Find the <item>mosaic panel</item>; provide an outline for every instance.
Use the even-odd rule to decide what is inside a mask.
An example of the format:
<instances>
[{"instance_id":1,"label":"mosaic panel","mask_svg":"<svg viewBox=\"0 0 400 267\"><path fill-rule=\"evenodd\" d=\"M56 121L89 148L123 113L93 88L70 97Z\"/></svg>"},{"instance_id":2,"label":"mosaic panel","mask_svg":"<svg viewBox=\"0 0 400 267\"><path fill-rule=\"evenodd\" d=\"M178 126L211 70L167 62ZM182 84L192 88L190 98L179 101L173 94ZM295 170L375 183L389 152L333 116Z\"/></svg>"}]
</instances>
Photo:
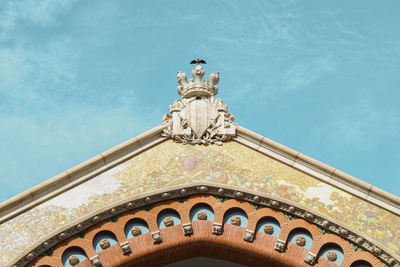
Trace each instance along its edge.
<instances>
[{"instance_id":1,"label":"mosaic panel","mask_svg":"<svg viewBox=\"0 0 400 267\"><path fill-rule=\"evenodd\" d=\"M63 226L72 222L89 213L100 209L106 205L145 192L196 181L207 181L235 186L261 192L266 192L299 203L316 210L348 225L359 232L366 234L379 241L400 256L400 217L322 182L316 179L244 146L235 142L228 142L221 146L194 146L177 144L171 141L167 141L92 179L0 225L0 267L17 257L32 244L42 237L52 232L56 233Z\"/></svg>"}]
</instances>

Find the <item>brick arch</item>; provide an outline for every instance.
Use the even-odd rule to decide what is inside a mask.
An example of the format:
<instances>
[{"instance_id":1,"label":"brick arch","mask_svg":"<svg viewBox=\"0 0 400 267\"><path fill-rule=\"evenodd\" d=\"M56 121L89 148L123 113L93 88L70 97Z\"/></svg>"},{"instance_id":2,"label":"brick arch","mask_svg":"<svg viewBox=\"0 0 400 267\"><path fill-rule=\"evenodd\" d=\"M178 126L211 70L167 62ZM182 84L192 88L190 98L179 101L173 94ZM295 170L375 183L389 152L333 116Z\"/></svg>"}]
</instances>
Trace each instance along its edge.
<instances>
[{"instance_id":1,"label":"brick arch","mask_svg":"<svg viewBox=\"0 0 400 267\"><path fill-rule=\"evenodd\" d=\"M252 224L249 223L248 227L247 228L251 230L255 231L257 225L260 220L266 217L270 217L275 219L279 222L280 226L281 229L287 225L289 221L287 219L283 213L279 212L269 208L265 207L255 211L255 220L252 220Z\"/></svg>"},{"instance_id":2,"label":"brick arch","mask_svg":"<svg viewBox=\"0 0 400 267\"><path fill-rule=\"evenodd\" d=\"M181 223L183 223L182 219L183 215L185 212L185 208L180 205L182 204L176 201L171 200L169 201L164 202L160 203L157 203L149 212L154 215L153 216L153 220L151 221L151 225L148 223L150 231L151 232L159 230L159 228L157 222L158 215L163 211L166 210L172 210L178 213L180 217L181 221Z\"/></svg>"},{"instance_id":3,"label":"brick arch","mask_svg":"<svg viewBox=\"0 0 400 267\"><path fill-rule=\"evenodd\" d=\"M210 206L213 210L215 217L216 210L220 208L221 204L217 199L211 196L203 195L194 195L196 196L192 196L181 206L185 206L186 208L183 215L186 220L184 221L182 218L182 223L186 223L190 222L190 212L194 206L198 205L199 204L206 204Z\"/></svg>"},{"instance_id":4,"label":"brick arch","mask_svg":"<svg viewBox=\"0 0 400 267\"><path fill-rule=\"evenodd\" d=\"M115 224L111 222L103 222L101 223L96 225L90 228L86 234L84 238L84 240L85 240L92 245L88 250L90 250L90 255L88 254L89 258L90 258L96 255L95 249L93 247L93 242L94 238L98 233L106 231L111 233L115 235L116 238L118 243L120 243L124 242L126 238L121 237L120 232L118 228L120 228L119 225Z\"/></svg>"},{"instance_id":5,"label":"brick arch","mask_svg":"<svg viewBox=\"0 0 400 267\"><path fill-rule=\"evenodd\" d=\"M372 255L372 254L365 251L356 251L358 252L354 252L348 260L343 265L343 267L349 267L355 262L359 260L361 260L365 261L369 263L374 267L381 267L382 265L382 264L379 259Z\"/></svg>"},{"instance_id":6,"label":"brick arch","mask_svg":"<svg viewBox=\"0 0 400 267\"><path fill-rule=\"evenodd\" d=\"M85 253L89 259L91 254L92 256L92 250L94 251L92 244L88 242L89 241L81 238L70 238L65 241L59 245L57 247L54 251L52 257L56 266L63 266L62 261L62 256L65 251L70 248L76 247L82 249Z\"/></svg>"},{"instance_id":7,"label":"brick arch","mask_svg":"<svg viewBox=\"0 0 400 267\"><path fill-rule=\"evenodd\" d=\"M318 239L319 240L314 241L312 246L310 250L310 252L316 255L317 255L324 246L330 244L334 244L340 247L343 251L344 256L344 260L341 265L346 265L346 264L350 259L353 253L352 247L351 246L347 241L340 237L333 234L327 234L322 236Z\"/></svg>"},{"instance_id":8,"label":"brick arch","mask_svg":"<svg viewBox=\"0 0 400 267\"><path fill-rule=\"evenodd\" d=\"M146 266L151 266L152 262L162 261L162 253L171 258L165 264L182 259L198 256L214 257L247 265L252 265L251 262L243 262L238 255L248 258L254 257L253 265L261 262L270 264L274 266L309 266L304 261L307 252L317 255L320 249L326 244L332 243L340 246L343 250L345 258L341 266L349 267L353 261L364 260L376 267L381 262L369 252L353 252L349 242L334 234L322 235L317 226L300 218L290 221L286 217L282 212L266 207L255 210L252 205L245 201L233 199L221 203L215 197L208 195L196 195L189 197L184 203L173 200L165 200L154 205L149 211L138 209L127 211L114 222L100 222L90 228L83 239L78 237L67 239L57 246L52 256L43 257L32 263L29 267L38 267L42 265L61 266L61 257L65 250L71 247L77 247L82 249L89 259L97 255L92 245L94 236L98 233L105 230L114 233L120 245L116 245L97 253L104 266L122 267L126 264L137 264L141 262ZM193 234L184 235L183 227L185 220L190 221L190 210L196 205L202 203L209 205L213 208L215 217L222 223L225 213L232 208L242 209L248 217L248 224L247 229L242 229L229 225L225 225L224 230L221 234L213 234L213 221L192 221ZM297 246L287 246L285 251L278 252L274 246L278 239L286 242L289 235L292 231L300 228L309 231L313 239L313 245L309 251ZM264 217L271 217L278 221L281 227L280 237L272 237L268 235L259 235L253 240L244 240L245 230L255 231L257 223ZM154 244L151 233L158 230L157 217L165 209L173 210L177 212L181 218L182 224L161 229L162 242ZM124 231L126 223L133 219L140 219L145 221L149 227L150 232L142 235L138 238L127 239ZM317 266L327 266L332 263L320 256ZM122 243L128 243L132 251L124 255ZM84 260L79 266L91 266L90 260ZM222 250L218 255L205 251L205 248L214 251ZM202 254L196 254L199 250ZM117 261L113 261L114 257Z\"/></svg>"},{"instance_id":9,"label":"brick arch","mask_svg":"<svg viewBox=\"0 0 400 267\"><path fill-rule=\"evenodd\" d=\"M133 210L135 211L130 211L125 213L118 219L116 224L118 225L116 236L118 235L122 241L122 242L126 242L127 238L125 234L125 227L128 222L135 219L139 219L145 221L149 227L149 231L151 231L151 229L149 223L157 220L155 216L154 218L154 214L143 210ZM156 229L156 225L157 224L153 225L153 228Z\"/></svg>"},{"instance_id":10,"label":"brick arch","mask_svg":"<svg viewBox=\"0 0 400 267\"><path fill-rule=\"evenodd\" d=\"M286 241L287 241L288 238L290 233L294 230L300 228L309 231L313 239L313 243L314 243L321 237L321 233L319 232L318 227L304 220L300 219L295 219L286 224L284 227L281 227L281 231L279 237L279 239Z\"/></svg>"},{"instance_id":11,"label":"brick arch","mask_svg":"<svg viewBox=\"0 0 400 267\"><path fill-rule=\"evenodd\" d=\"M46 257L38 258L36 259L27 265L27 267L31 267L35 266L39 267L46 266L56 266L57 261L56 261L54 257L48 256L44 256Z\"/></svg>"},{"instance_id":12,"label":"brick arch","mask_svg":"<svg viewBox=\"0 0 400 267\"><path fill-rule=\"evenodd\" d=\"M247 202L234 199L230 199L222 203L218 208L218 214L215 210L214 221L222 224L225 213L229 210L233 208L239 208L243 210L246 214L248 219L248 224L253 220L255 219L255 216L253 207Z\"/></svg>"}]
</instances>

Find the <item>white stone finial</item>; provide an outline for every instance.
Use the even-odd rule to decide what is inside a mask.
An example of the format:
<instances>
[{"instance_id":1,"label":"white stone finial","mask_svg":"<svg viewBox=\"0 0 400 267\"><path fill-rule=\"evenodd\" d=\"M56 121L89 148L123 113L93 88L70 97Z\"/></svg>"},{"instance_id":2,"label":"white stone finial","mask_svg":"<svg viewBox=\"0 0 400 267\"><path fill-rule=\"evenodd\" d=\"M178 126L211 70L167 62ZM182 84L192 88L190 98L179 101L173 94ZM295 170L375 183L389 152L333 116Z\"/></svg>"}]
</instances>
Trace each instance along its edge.
<instances>
[{"instance_id":1,"label":"white stone finial","mask_svg":"<svg viewBox=\"0 0 400 267\"><path fill-rule=\"evenodd\" d=\"M186 73L179 71L177 74L177 82L181 85L177 89L182 98L175 101L170 107L170 113L163 116L163 123L165 127L162 135L170 137L175 141L185 144L205 144L203 145L213 144L222 145L222 142L229 140L236 135L236 124L233 124L234 116L227 112L227 105L219 98L213 97L218 93L219 73L215 72L210 75L209 79L202 80L205 72L200 63L206 64L204 60L194 60L190 63L196 64L192 72L193 79L187 80Z\"/></svg>"}]
</instances>

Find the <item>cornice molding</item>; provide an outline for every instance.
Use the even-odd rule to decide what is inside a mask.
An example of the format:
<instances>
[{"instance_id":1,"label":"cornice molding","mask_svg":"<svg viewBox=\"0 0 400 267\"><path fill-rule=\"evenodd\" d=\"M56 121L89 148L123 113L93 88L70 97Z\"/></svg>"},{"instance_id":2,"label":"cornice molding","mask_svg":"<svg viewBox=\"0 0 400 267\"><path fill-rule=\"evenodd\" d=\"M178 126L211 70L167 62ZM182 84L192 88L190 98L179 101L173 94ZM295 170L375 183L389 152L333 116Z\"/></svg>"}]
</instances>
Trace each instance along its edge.
<instances>
[{"instance_id":1,"label":"cornice molding","mask_svg":"<svg viewBox=\"0 0 400 267\"><path fill-rule=\"evenodd\" d=\"M400 216L400 198L365 182L330 166L278 143L272 140L255 133L243 127L237 126L237 136L234 140L272 158L314 177L332 186L342 190L371 203L390 212Z\"/></svg>"},{"instance_id":2,"label":"cornice molding","mask_svg":"<svg viewBox=\"0 0 400 267\"><path fill-rule=\"evenodd\" d=\"M38 185L28 190L5 201L0 204L0 224L1 224L15 217L64 192L84 182L133 157L150 148L167 140L168 138L161 137L161 133L164 127L160 125L138 136L128 140L121 144L94 157L66 171L61 173Z\"/></svg>"},{"instance_id":3,"label":"cornice molding","mask_svg":"<svg viewBox=\"0 0 400 267\"><path fill-rule=\"evenodd\" d=\"M156 145L161 143L169 139L161 136L164 126L160 125L86 161L28 190L0 204L0 224L84 182ZM388 211L400 216L400 198L356 178L332 167L260 135L240 126L236 126L237 131L237 135L233 140L314 177L326 183L360 198Z\"/></svg>"}]
</instances>

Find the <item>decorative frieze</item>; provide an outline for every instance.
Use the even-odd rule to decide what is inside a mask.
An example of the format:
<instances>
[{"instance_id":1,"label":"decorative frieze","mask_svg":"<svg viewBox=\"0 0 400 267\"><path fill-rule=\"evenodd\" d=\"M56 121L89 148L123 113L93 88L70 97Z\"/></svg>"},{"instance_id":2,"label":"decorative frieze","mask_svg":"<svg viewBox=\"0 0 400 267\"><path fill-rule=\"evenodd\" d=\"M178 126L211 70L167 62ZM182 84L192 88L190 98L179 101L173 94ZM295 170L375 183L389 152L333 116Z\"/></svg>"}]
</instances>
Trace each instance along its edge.
<instances>
[{"instance_id":1,"label":"decorative frieze","mask_svg":"<svg viewBox=\"0 0 400 267\"><path fill-rule=\"evenodd\" d=\"M172 198L181 196L183 189L185 195L204 193L215 195L219 197L236 198L245 201L256 203L261 206L268 206L285 213L289 212L297 217L302 218L309 219L313 216L312 223L324 228L330 232L339 235L343 238L361 247L363 250L368 251L390 266L395 266L399 264L397 260L387 252L377 245L372 243L365 238L355 233L350 231L343 226L314 214L309 210L287 204L282 199L274 199L263 196L259 196L248 192L243 192L243 197L237 196L236 191L228 187L226 188L217 187L211 184L197 184L194 185L162 192L151 196L145 196L139 199L135 199L135 207L139 208L154 203L165 200L164 196L166 192ZM19 260L17 266L23 266L49 248L101 221L110 217L129 210L129 203L133 203L132 199L125 202L112 208L116 210L111 214L111 209L107 209L102 213L92 216L76 225L69 228L65 228L62 232L45 241L39 246ZM223 232L223 226L221 223L213 222L212 233L220 236ZM278 240L274 246L277 251L284 252L286 247L286 240ZM159 231L151 233L152 240L155 244L162 242L161 235ZM185 235L190 235L193 231L191 224L182 224L183 231ZM254 233L246 231L243 240L250 242L254 239ZM128 242L120 244L123 253L130 253L130 248ZM135 226L131 231L133 236L137 236L141 231L139 227ZM273 231L273 225L265 225L264 232L268 234ZM237 219L232 217L233 221L230 222L234 225L240 225ZM198 212L199 221L204 214ZM167 221L165 224L167 226L171 223ZM99 220L93 220L96 216ZM256 195L259 199L256 202ZM309 259L313 255L308 255Z\"/></svg>"}]
</instances>

